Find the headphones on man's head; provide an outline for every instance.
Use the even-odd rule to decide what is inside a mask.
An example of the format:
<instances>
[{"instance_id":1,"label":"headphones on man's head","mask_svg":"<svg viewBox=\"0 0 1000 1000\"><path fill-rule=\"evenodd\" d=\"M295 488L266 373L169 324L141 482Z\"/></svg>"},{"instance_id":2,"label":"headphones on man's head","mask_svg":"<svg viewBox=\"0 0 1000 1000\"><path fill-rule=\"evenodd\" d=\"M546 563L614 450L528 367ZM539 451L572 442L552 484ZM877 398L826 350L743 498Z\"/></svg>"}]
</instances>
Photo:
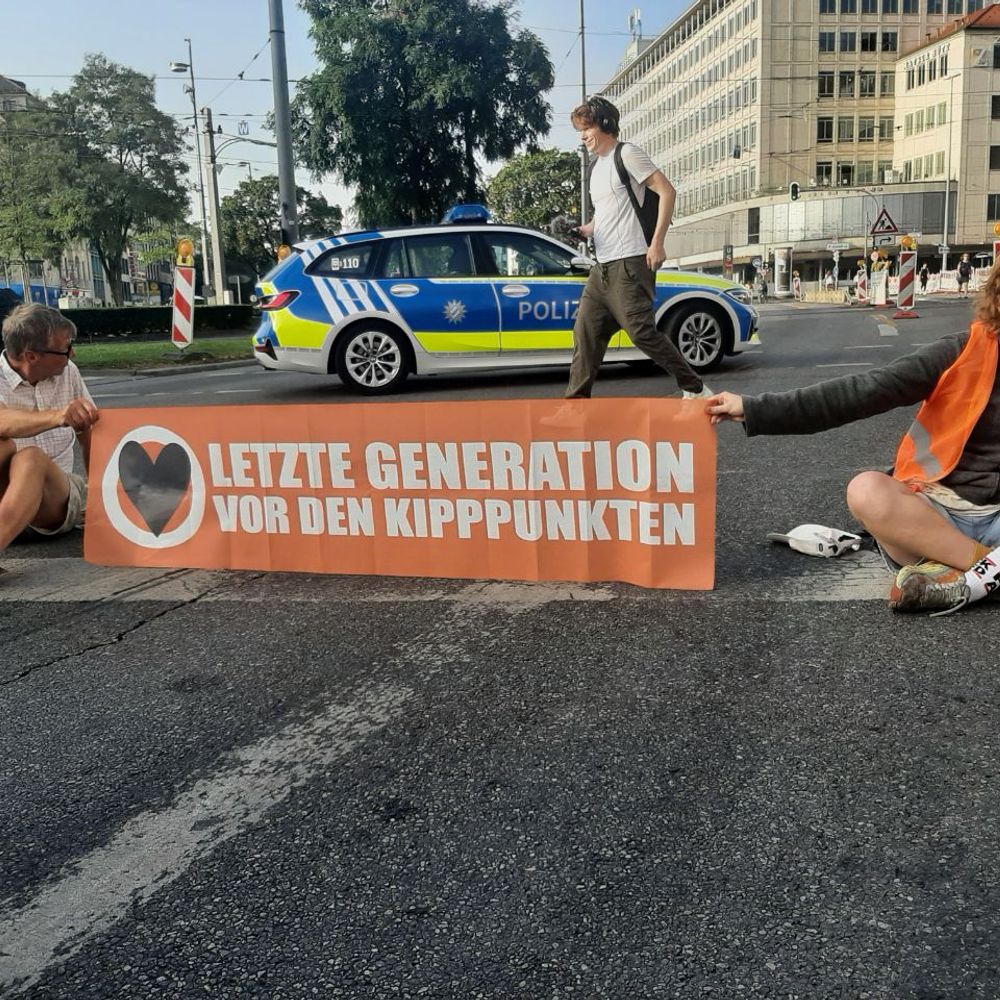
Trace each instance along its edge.
<instances>
[{"instance_id":1,"label":"headphones on man's head","mask_svg":"<svg viewBox=\"0 0 1000 1000\"><path fill-rule=\"evenodd\" d=\"M620 112L611 102L600 96L596 96L588 99L586 103L594 118L594 122L601 131L611 134L617 133L619 129Z\"/></svg>"}]
</instances>

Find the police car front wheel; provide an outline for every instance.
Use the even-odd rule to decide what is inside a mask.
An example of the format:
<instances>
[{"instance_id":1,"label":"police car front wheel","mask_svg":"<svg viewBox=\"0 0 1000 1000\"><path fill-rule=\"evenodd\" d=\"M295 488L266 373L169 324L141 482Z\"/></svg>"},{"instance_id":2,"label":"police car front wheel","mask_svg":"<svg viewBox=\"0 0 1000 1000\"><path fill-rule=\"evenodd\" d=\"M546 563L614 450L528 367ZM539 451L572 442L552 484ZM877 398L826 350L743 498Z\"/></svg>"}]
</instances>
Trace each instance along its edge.
<instances>
[{"instance_id":1,"label":"police car front wheel","mask_svg":"<svg viewBox=\"0 0 1000 1000\"><path fill-rule=\"evenodd\" d=\"M697 372L707 372L717 368L723 359L726 347L723 321L718 312L710 307L701 305L685 309L668 319L666 331L674 342L689 365Z\"/></svg>"},{"instance_id":2,"label":"police car front wheel","mask_svg":"<svg viewBox=\"0 0 1000 1000\"><path fill-rule=\"evenodd\" d=\"M336 371L342 382L347 386L366 394L390 393L398 389L409 373L409 355L402 335L388 329L366 327L351 331L343 337L338 346L336 357Z\"/></svg>"}]
</instances>

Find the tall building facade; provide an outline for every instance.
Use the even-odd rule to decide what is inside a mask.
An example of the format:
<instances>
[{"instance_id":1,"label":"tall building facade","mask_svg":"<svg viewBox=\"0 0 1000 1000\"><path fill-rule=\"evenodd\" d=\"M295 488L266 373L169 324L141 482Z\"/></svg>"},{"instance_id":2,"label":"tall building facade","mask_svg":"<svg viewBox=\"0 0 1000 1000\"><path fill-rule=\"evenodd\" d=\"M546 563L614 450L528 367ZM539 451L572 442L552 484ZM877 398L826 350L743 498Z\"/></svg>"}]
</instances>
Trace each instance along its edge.
<instances>
[{"instance_id":1,"label":"tall building facade","mask_svg":"<svg viewBox=\"0 0 1000 1000\"><path fill-rule=\"evenodd\" d=\"M1000 7L982 8L982 0L698 0L655 39L634 43L604 93L622 109L622 137L646 148L678 190L678 202L667 248L671 263L721 269L724 246L732 246L736 267L788 249L810 277L830 265L830 245L847 244L843 259L854 258L872 247L870 232L883 209L900 230L920 233L922 243L981 247L993 237L986 203L991 185L999 195L989 211L1000 212L1000 146L997 151L995 182L990 177L993 93L1000 95L1000 69L994 70L994 50L1000 43Z\"/></svg>"}]
</instances>

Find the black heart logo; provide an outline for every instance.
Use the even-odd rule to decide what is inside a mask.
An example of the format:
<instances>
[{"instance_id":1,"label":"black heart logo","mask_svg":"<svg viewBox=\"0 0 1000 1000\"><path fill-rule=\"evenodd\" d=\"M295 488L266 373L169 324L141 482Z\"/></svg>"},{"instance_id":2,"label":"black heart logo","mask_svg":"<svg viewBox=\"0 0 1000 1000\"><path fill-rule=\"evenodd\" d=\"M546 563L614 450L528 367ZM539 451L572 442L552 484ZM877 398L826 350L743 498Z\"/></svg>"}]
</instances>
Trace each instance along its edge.
<instances>
[{"instance_id":1,"label":"black heart logo","mask_svg":"<svg viewBox=\"0 0 1000 1000\"><path fill-rule=\"evenodd\" d=\"M122 447L119 457L119 476L123 489L153 534L158 537L183 500L191 478L190 459L185 449L174 442L164 446L154 462L139 442L129 441Z\"/></svg>"}]
</instances>

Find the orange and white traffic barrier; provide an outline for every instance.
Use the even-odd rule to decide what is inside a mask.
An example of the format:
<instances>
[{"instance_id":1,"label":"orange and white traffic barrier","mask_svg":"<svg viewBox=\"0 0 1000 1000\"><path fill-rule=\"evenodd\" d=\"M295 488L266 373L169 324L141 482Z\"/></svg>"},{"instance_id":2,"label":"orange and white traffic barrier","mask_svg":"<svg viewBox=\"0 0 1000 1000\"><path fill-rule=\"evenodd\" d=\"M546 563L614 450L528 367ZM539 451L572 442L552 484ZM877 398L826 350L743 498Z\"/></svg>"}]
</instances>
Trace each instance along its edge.
<instances>
[{"instance_id":1,"label":"orange and white traffic barrier","mask_svg":"<svg viewBox=\"0 0 1000 1000\"><path fill-rule=\"evenodd\" d=\"M193 323L195 270L193 266L176 265L174 271L172 325L171 339L173 344L182 350L189 346L193 340Z\"/></svg>"},{"instance_id":2,"label":"orange and white traffic barrier","mask_svg":"<svg viewBox=\"0 0 1000 1000\"><path fill-rule=\"evenodd\" d=\"M893 319L912 318L920 318L913 307L915 297L917 252L910 250L901 250L899 256L899 285L897 295L897 310L894 315Z\"/></svg>"},{"instance_id":3,"label":"orange and white traffic barrier","mask_svg":"<svg viewBox=\"0 0 1000 1000\"><path fill-rule=\"evenodd\" d=\"M864 267L860 267L857 272L856 279L856 294L858 303L862 305L867 305L869 300L868 291L867 269Z\"/></svg>"}]
</instances>

